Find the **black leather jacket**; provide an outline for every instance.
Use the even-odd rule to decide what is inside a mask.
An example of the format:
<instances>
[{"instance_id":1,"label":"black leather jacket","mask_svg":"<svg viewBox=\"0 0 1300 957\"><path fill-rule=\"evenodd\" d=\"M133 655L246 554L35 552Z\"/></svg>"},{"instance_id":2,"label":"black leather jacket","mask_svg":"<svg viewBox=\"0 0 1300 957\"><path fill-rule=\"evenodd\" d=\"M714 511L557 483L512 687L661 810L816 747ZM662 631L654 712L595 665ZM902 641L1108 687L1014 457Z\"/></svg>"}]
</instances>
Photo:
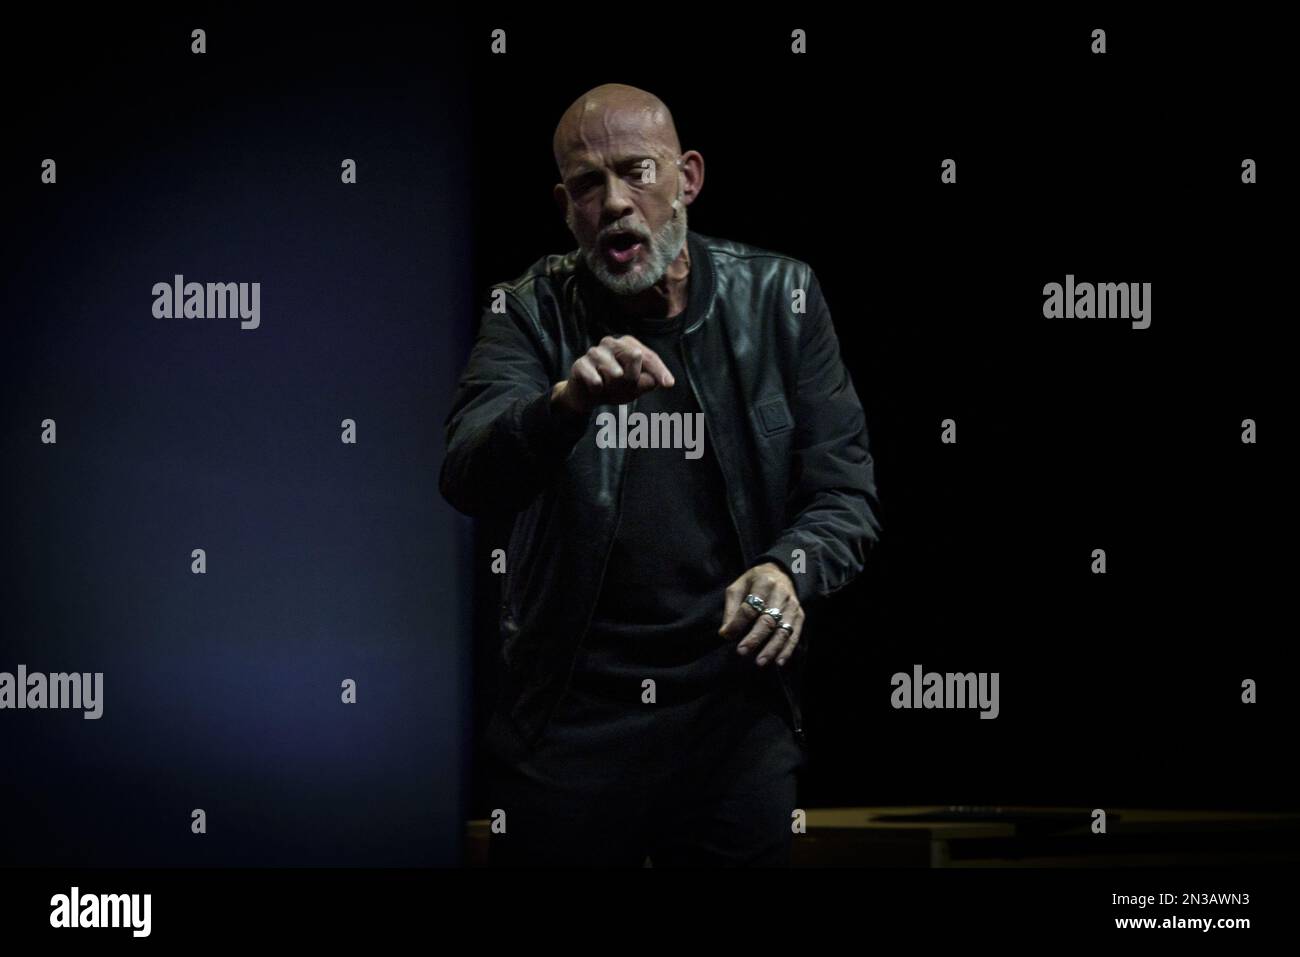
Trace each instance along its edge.
<instances>
[{"instance_id":1,"label":"black leather jacket","mask_svg":"<svg viewBox=\"0 0 1300 957\"><path fill-rule=\"evenodd\" d=\"M596 602L618 522L624 449L596 447L593 418L578 424L551 414L550 390L568 377L572 364L604 336L621 334L618 322L602 309L594 278L576 252L543 257L517 280L495 286L445 424L447 452L440 474L440 492L462 514L516 513L507 551L500 625L505 680L486 734L499 753L522 755L537 741L567 686ZM691 283L701 282L706 306L681 337L684 363L725 481L730 510L747 568L771 560L789 571L802 605L841 589L861 571L880 534L873 463L863 413L814 272L807 264L784 255L690 231ZM808 621L795 654L779 674L794 731L804 741L799 703Z\"/></svg>"}]
</instances>

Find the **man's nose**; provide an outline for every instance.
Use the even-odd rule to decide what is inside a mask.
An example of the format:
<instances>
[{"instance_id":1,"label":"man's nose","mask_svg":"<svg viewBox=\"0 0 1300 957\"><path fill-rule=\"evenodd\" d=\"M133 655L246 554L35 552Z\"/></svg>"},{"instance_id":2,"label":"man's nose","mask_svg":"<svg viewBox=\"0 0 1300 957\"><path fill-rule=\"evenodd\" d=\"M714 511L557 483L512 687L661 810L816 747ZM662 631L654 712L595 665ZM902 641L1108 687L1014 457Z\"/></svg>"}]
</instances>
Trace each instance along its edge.
<instances>
[{"instance_id":1,"label":"man's nose","mask_svg":"<svg viewBox=\"0 0 1300 957\"><path fill-rule=\"evenodd\" d=\"M604 198L603 214L606 222L614 222L636 212L631 202L629 188L620 176L610 176Z\"/></svg>"}]
</instances>

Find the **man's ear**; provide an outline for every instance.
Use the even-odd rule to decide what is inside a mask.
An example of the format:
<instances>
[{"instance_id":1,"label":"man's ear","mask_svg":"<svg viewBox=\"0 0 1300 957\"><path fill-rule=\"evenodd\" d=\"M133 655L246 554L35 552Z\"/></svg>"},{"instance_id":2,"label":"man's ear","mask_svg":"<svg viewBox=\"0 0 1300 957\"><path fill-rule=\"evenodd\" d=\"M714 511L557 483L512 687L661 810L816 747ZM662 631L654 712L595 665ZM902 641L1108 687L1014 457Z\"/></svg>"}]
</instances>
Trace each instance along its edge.
<instances>
[{"instance_id":1,"label":"man's ear","mask_svg":"<svg viewBox=\"0 0 1300 957\"><path fill-rule=\"evenodd\" d=\"M694 202L702 188L704 180L704 157L697 151L691 150L682 154L681 161L681 188L683 195L683 205L689 205Z\"/></svg>"},{"instance_id":2,"label":"man's ear","mask_svg":"<svg viewBox=\"0 0 1300 957\"><path fill-rule=\"evenodd\" d=\"M557 183L553 188L553 196L561 212L567 219L568 205L568 194L563 184Z\"/></svg>"}]
</instances>

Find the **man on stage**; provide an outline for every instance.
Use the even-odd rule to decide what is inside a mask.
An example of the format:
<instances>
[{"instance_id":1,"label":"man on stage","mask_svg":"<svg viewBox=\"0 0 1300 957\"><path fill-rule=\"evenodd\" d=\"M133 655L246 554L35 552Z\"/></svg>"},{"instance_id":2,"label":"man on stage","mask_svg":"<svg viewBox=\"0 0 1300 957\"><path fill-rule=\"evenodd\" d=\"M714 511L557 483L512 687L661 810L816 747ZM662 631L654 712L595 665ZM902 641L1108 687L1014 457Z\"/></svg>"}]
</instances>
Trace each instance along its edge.
<instances>
[{"instance_id":1,"label":"man on stage","mask_svg":"<svg viewBox=\"0 0 1300 957\"><path fill-rule=\"evenodd\" d=\"M781 254L689 231L686 212L704 186L704 157L681 149L670 112L656 96L629 86L607 83L580 96L561 117L552 143L561 180L553 193L579 249L541 258L519 279L495 286L446 423L447 453L439 482L444 497L464 514L513 513L501 616L503 687L486 734L493 762L489 800L503 815L504 831L492 836L492 864L608 866L779 865L789 863L798 771L806 757L799 701L806 603L841 589L860 573L881 529L864 413L846 368L818 280L809 265Z\"/></svg>"}]
</instances>

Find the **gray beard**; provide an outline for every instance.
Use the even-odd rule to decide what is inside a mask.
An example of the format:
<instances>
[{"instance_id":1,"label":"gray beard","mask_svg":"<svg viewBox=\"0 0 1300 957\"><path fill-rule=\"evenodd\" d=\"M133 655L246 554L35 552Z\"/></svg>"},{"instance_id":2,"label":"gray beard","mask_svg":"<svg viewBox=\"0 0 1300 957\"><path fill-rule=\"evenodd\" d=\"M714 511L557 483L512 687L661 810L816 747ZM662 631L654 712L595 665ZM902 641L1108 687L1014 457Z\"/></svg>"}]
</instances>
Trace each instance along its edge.
<instances>
[{"instance_id":1,"label":"gray beard","mask_svg":"<svg viewBox=\"0 0 1300 957\"><path fill-rule=\"evenodd\" d=\"M602 284L616 295L634 295L645 291L660 281L673 261L678 257L686 241L688 229L685 204L680 204L677 216L668 220L651 238L644 268L638 271L619 274L609 271L597 247L583 252L583 257L589 269Z\"/></svg>"}]
</instances>

